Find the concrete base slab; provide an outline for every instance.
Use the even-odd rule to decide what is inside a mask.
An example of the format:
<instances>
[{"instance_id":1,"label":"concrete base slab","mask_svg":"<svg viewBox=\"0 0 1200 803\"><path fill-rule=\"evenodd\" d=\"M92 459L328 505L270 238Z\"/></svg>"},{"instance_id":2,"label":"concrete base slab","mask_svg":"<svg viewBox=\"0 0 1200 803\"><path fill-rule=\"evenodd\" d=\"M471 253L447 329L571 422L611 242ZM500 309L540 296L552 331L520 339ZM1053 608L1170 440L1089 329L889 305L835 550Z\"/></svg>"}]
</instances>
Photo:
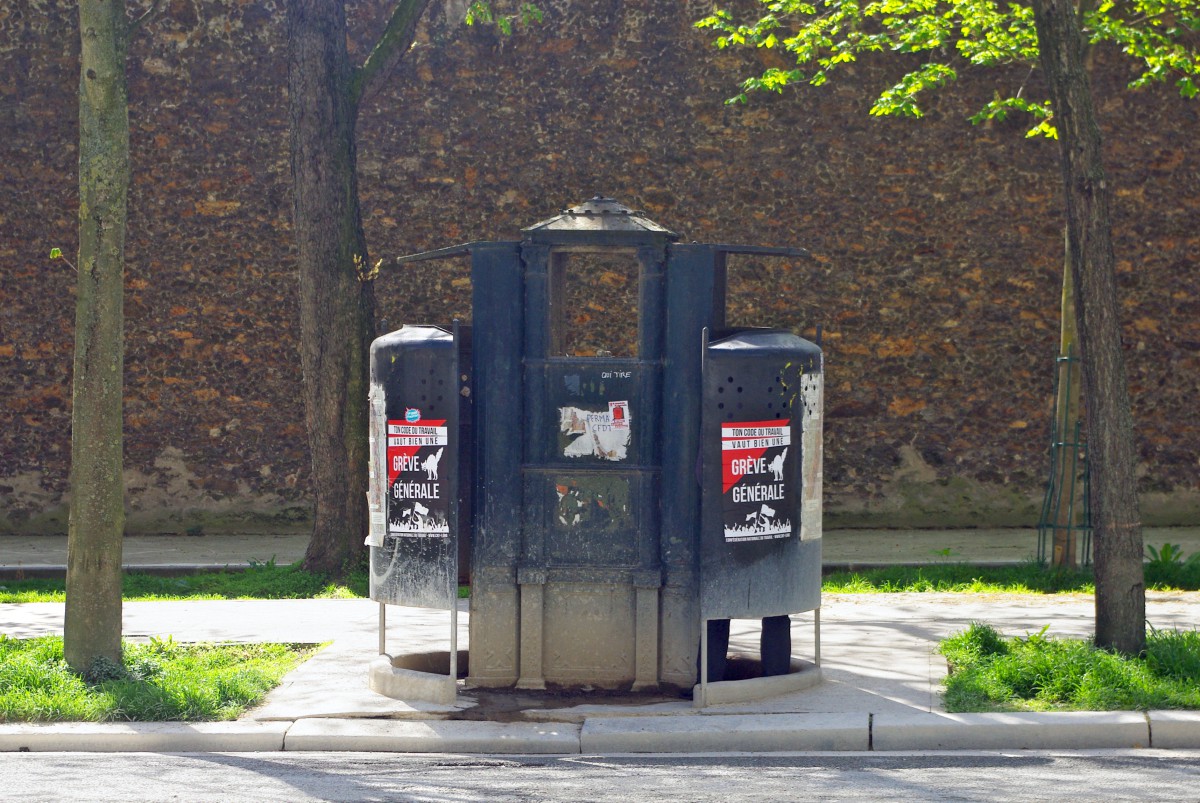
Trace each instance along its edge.
<instances>
[{"instance_id":1,"label":"concrete base slab","mask_svg":"<svg viewBox=\"0 0 1200 803\"><path fill-rule=\"evenodd\" d=\"M698 708L714 705L749 702L792 693L811 688L821 682L822 678L821 668L810 663L793 659L790 674L710 683L704 685L698 684L693 687L693 705Z\"/></svg>"},{"instance_id":2,"label":"concrete base slab","mask_svg":"<svg viewBox=\"0 0 1200 803\"><path fill-rule=\"evenodd\" d=\"M868 716L863 714L702 715L628 718L589 717L584 723L581 735L581 749L585 753L751 752L868 750Z\"/></svg>"},{"instance_id":3,"label":"concrete base slab","mask_svg":"<svg viewBox=\"0 0 1200 803\"><path fill-rule=\"evenodd\" d=\"M1150 711L1149 715L1152 745L1156 748L1182 748L1191 749L1200 748L1200 711Z\"/></svg>"},{"instance_id":4,"label":"concrete base slab","mask_svg":"<svg viewBox=\"0 0 1200 803\"><path fill-rule=\"evenodd\" d=\"M918 715L877 715L873 716L872 741L874 750L1021 749L1097 749L1142 748L1150 746L1150 732L1146 716L1139 712L1020 712L1016 713L978 713L960 714L934 713Z\"/></svg>"},{"instance_id":5,"label":"concrete base slab","mask_svg":"<svg viewBox=\"0 0 1200 803\"><path fill-rule=\"evenodd\" d=\"M32 751L143 752L258 752L283 750L284 737L291 723L269 723L237 721L192 723L174 722L93 723L83 722L32 724L0 724L0 752Z\"/></svg>"},{"instance_id":6,"label":"concrete base slab","mask_svg":"<svg viewBox=\"0 0 1200 803\"><path fill-rule=\"evenodd\" d=\"M391 656L385 654L378 656L370 662L368 670L368 685L371 690L390 698L401 700L424 701L447 706L453 705L457 697L458 687L454 677L398 667Z\"/></svg>"},{"instance_id":7,"label":"concrete base slab","mask_svg":"<svg viewBox=\"0 0 1200 803\"><path fill-rule=\"evenodd\" d=\"M449 721L416 722L350 719L308 719L296 722L286 736L284 748L290 751L352 751L438 753L569 754L579 753L580 729L578 725L563 723L516 723Z\"/></svg>"}]
</instances>

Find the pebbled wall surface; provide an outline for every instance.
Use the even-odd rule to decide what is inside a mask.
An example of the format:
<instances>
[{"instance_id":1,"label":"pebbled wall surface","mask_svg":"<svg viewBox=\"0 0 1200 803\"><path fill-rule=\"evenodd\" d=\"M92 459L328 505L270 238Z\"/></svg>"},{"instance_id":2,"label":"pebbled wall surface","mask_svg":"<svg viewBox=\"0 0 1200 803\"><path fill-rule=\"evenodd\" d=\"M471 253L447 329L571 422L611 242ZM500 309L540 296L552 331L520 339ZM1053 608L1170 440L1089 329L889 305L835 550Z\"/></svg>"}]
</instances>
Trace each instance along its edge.
<instances>
[{"instance_id":1,"label":"pebbled wall surface","mask_svg":"<svg viewBox=\"0 0 1200 803\"><path fill-rule=\"evenodd\" d=\"M598 193L614 196L691 240L808 247L813 260L732 259L730 322L789 327L811 338L821 325L827 365L826 452L827 526L1035 524L1045 477L1062 261L1062 203L1055 142L1024 139L1024 120L973 126L965 118L998 88L1045 94L1024 70L971 73L926 103L923 120L876 119L866 113L874 96L903 73L903 58L864 60L827 86L725 106L741 78L772 63L775 53L722 53L690 25L711 6L697 0L552 0L542 25L509 38L454 23L463 0L435 0L414 50L365 99L358 128L362 206L373 259L475 240L516 238L518 230ZM303 527L310 505L288 182L285 36L281 0L172 0L166 12L134 38L129 55L132 180L127 258L126 460L131 532ZM77 27L73 4L62 0L13 0L0 7L0 445L0 531L53 532L65 529L74 285L71 267L47 259L51 246L75 252ZM1200 518L1200 433L1194 413L1200 374L1200 150L1193 146L1200 108L1166 87L1130 92L1128 63L1102 51L1094 77L1114 198L1115 241L1147 522L1196 523ZM388 327L471 317L467 264L456 260L386 272L377 282L380 316ZM359 59L387 16L384 0L350 3L351 43ZM578 324L618 328L629 319L598 296Z\"/></svg>"}]
</instances>

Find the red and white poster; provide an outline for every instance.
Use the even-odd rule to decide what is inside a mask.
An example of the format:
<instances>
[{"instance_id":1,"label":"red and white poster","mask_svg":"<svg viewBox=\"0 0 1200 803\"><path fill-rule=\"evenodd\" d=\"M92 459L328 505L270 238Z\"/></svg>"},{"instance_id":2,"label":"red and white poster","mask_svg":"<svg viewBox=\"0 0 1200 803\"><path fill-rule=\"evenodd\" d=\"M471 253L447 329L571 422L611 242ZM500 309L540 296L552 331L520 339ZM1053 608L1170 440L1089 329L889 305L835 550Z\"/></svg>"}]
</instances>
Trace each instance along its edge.
<instances>
[{"instance_id":1,"label":"red and white poster","mask_svg":"<svg viewBox=\"0 0 1200 803\"><path fill-rule=\"evenodd\" d=\"M796 457L792 444L790 419L769 421L727 422L721 424L722 468L722 506L725 540L731 542L765 540L789 537L793 532L792 512L795 508L793 465Z\"/></svg>"},{"instance_id":2,"label":"red and white poster","mask_svg":"<svg viewBox=\"0 0 1200 803\"><path fill-rule=\"evenodd\" d=\"M387 530L392 535L412 537L449 537L449 479L442 465L448 445L448 430L445 419L423 421L415 410L410 410L405 420L388 420L386 453L388 484Z\"/></svg>"}]
</instances>

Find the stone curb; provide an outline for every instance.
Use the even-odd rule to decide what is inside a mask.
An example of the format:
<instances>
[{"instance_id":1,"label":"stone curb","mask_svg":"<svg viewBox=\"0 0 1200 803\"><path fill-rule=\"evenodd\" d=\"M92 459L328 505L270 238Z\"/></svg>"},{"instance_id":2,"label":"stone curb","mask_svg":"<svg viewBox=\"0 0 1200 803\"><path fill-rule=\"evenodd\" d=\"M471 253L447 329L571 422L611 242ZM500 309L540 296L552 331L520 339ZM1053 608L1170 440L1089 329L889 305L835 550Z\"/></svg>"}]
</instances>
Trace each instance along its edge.
<instances>
[{"instance_id":1,"label":"stone curb","mask_svg":"<svg viewBox=\"0 0 1200 803\"><path fill-rule=\"evenodd\" d=\"M101 723L77 722L34 724L0 724L0 752L250 752L280 751L284 749L284 737L292 722L233 721L192 723L180 722L147 722Z\"/></svg>"},{"instance_id":2,"label":"stone curb","mask_svg":"<svg viewBox=\"0 0 1200 803\"><path fill-rule=\"evenodd\" d=\"M368 719L364 718L307 718L294 721L197 723L90 723L0 724L0 752L201 752L355 751L370 752L524 754L684 753L1056 749L1064 750L1145 748L1200 749L1200 711L1156 711L1152 712L1060 712L968 714L925 713L913 714L821 713L765 714L700 714L627 717L589 715L583 723Z\"/></svg>"},{"instance_id":3,"label":"stone curb","mask_svg":"<svg viewBox=\"0 0 1200 803\"><path fill-rule=\"evenodd\" d=\"M1200 711L1151 711L1148 715L1150 724L1151 740L1154 748L1179 749L1200 749Z\"/></svg>"},{"instance_id":4,"label":"stone curb","mask_svg":"<svg viewBox=\"0 0 1200 803\"><path fill-rule=\"evenodd\" d=\"M1018 713L998 713L897 715L887 714L873 715L871 748L878 751L909 750L1006 749L1097 749L1142 748L1151 746L1148 716L1141 712L1022 712Z\"/></svg>"},{"instance_id":5,"label":"stone curb","mask_svg":"<svg viewBox=\"0 0 1200 803\"><path fill-rule=\"evenodd\" d=\"M510 723L463 721L404 721L369 719L325 719L311 718L296 721L286 735L283 748L290 751L349 751L435 753L573 754L580 752L580 725L565 723Z\"/></svg>"},{"instance_id":6,"label":"stone curb","mask_svg":"<svg viewBox=\"0 0 1200 803\"><path fill-rule=\"evenodd\" d=\"M581 748L583 753L761 752L796 751L866 751L869 747L869 714L773 714L703 715L683 717L659 716L632 718L590 717L585 720L581 735Z\"/></svg>"}]
</instances>

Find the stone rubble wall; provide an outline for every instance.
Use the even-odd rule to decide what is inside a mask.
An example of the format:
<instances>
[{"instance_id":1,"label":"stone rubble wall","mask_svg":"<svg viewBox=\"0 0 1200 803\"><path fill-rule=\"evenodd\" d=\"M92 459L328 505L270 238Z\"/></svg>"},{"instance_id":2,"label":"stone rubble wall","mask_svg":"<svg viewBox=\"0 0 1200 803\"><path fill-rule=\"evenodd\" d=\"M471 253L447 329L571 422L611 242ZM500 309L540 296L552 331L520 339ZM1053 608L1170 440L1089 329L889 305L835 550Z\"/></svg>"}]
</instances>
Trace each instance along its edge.
<instances>
[{"instance_id":1,"label":"stone rubble wall","mask_svg":"<svg viewBox=\"0 0 1200 803\"><path fill-rule=\"evenodd\" d=\"M999 87L1019 87L1027 72L972 72L927 103L921 120L876 119L866 114L873 97L905 69L895 58L865 59L829 85L727 106L741 78L780 58L775 52L721 52L690 25L711 6L696 0L552 0L542 25L511 37L454 23L463 0L436 0L414 51L366 97L359 124L360 183L365 226L373 260L479 239L514 239L519 229L598 193L614 196L693 241L805 246L812 261L731 257L730 322L789 327L810 338L821 325L827 365L825 474L827 525L1033 525L1045 479L1063 249L1057 143L1025 139L1023 120L972 126L965 118ZM165 15L133 39L129 60L132 163L127 276L126 461L131 532L302 527L310 506L288 180L285 35L282 0L172 0ZM0 7L0 402L0 531L49 532L64 530L75 275L48 250L76 251L77 23L68 0L13 0ZM1196 523L1200 509L1200 432L1194 410L1200 379L1200 214L1200 151L1193 146L1200 108L1166 87L1130 92L1128 63L1100 52L1094 79L1114 197L1115 240L1147 522ZM379 315L389 326L470 320L470 280L464 260L387 271L378 282ZM350 3L351 44L360 59L388 13L384 0ZM603 322L628 318L599 304L584 314ZM1025 92L1045 95L1033 76Z\"/></svg>"}]
</instances>

